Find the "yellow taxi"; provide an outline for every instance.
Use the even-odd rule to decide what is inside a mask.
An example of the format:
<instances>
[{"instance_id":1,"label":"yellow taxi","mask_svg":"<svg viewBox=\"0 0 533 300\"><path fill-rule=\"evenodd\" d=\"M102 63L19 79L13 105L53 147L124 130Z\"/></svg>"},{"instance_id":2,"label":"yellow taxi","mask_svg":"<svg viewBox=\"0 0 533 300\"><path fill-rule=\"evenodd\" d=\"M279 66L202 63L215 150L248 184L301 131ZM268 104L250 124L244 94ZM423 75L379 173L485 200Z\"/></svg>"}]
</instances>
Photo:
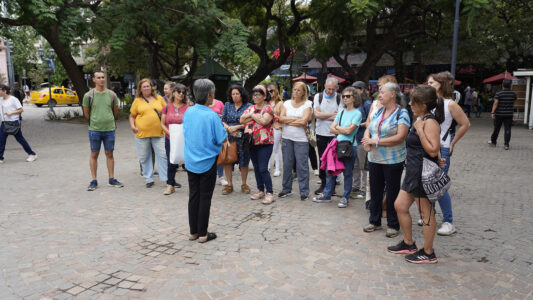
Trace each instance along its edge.
<instances>
[{"instance_id":1,"label":"yellow taxi","mask_svg":"<svg viewBox=\"0 0 533 300\"><path fill-rule=\"evenodd\" d=\"M55 86L51 88L52 96L52 100L51 100L54 105L70 105L79 103L79 99L75 91L64 87ZM46 104L47 106L49 103L49 88L43 88L39 90L31 92L30 97L30 102L35 104L36 106L40 107Z\"/></svg>"}]
</instances>

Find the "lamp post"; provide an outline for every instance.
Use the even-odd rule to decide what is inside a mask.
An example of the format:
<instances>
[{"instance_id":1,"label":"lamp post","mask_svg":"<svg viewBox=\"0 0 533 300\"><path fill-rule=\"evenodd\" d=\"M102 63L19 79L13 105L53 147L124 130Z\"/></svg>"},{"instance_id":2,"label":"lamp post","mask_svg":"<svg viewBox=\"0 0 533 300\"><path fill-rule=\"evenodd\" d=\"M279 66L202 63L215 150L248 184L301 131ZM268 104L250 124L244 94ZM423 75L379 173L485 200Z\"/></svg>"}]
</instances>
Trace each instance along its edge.
<instances>
[{"instance_id":1,"label":"lamp post","mask_svg":"<svg viewBox=\"0 0 533 300\"><path fill-rule=\"evenodd\" d=\"M38 49L38 54L42 61L44 61L48 62L48 67L45 68L45 72L46 72L48 76L49 94L49 102L48 100L49 111L55 114L54 109L56 102L52 97L51 86L51 81L50 77L51 73L55 71L54 69L53 60L55 56L55 52L53 49L49 49L49 57L51 58L44 58L45 51L41 48Z\"/></svg>"}]
</instances>

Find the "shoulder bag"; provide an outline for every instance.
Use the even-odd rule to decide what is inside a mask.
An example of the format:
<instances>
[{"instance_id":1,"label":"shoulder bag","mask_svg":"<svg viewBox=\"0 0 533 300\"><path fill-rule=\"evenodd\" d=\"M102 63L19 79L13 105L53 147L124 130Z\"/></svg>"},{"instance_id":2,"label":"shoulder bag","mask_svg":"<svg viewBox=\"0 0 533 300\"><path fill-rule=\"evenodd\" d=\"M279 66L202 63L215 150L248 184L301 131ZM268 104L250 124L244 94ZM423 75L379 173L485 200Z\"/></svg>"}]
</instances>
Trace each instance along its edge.
<instances>
[{"instance_id":1,"label":"shoulder bag","mask_svg":"<svg viewBox=\"0 0 533 300\"><path fill-rule=\"evenodd\" d=\"M341 161L345 161L351 159L353 156L353 144L355 140L355 134L352 142L348 141L338 141L336 152L337 152L337 159ZM343 116L344 110L343 110L340 117L339 124L340 126Z\"/></svg>"},{"instance_id":2,"label":"shoulder bag","mask_svg":"<svg viewBox=\"0 0 533 300\"><path fill-rule=\"evenodd\" d=\"M19 131L21 127L21 125L20 121L2 121L3 129L4 134L9 135L16 135Z\"/></svg>"},{"instance_id":3,"label":"shoulder bag","mask_svg":"<svg viewBox=\"0 0 533 300\"><path fill-rule=\"evenodd\" d=\"M229 141L227 137L222 144L222 148L218 156L217 162L217 166L226 165L228 165L234 163L238 160L238 156L237 143L233 141Z\"/></svg>"}]
</instances>

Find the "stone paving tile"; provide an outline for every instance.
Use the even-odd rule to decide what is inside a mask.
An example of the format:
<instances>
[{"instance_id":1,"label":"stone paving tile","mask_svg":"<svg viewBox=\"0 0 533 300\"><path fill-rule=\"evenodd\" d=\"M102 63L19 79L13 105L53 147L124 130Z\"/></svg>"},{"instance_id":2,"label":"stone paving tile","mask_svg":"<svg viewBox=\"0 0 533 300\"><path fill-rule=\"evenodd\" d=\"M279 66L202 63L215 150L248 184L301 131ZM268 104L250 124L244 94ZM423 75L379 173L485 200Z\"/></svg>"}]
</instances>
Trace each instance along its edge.
<instances>
[{"instance_id":1,"label":"stone paving tile","mask_svg":"<svg viewBox=\"0 0 533 300\"><path fill-rule=\"evenodd\" d=\"M458 233L450 237L436 237L435 242L439 263L435 265L416 266L406 263L401 255L387 254L386 247L400 240L385 238L384 231L368 234L361 232L368 219L361 200L352 200L348 209L338 210L336 203L324 204L301 201L295 196L279 200L267 207L236 191L228 196L220 196L221 186L216 187L212 206L210 230L219 233L217 240L203 245L187 240L187 181L185 172L178 172L177 179L184 186L168 198L161 195L166 184L157 181L154 188L146 189L139 175L134 140L125 122L119 122L115 155L117 178L127 185L120 190L105 186L105 175L100 176L101 185L93 192L85 192L88 179L86 126L48 122L41 119L43 110L31 108L25 109L25 135L39 154L39 159L32 164L24 163L24 154L12 139L7 143L6 162L0 168L0 243L7 246L0 250L0 299L47 297L54 299L86 298L91 299L251 299L318 299L329 298L370 299L471 299L529 299L533 298L532 251L533 186L529 181L533 156L533 133L523 128L514 127L510 151L485 146L491 129L489 119L472 119L473 126L455 150L450 171L453 182L451 191L454 207L454 218ZM414 239L422 240L420 228L413 226ZM281 186L279 177L273 179L276 193ZM106 173L103 159L99 166L101 175ZM316 187L316 177L311 176L311 191ZM253 172L249 172L250 187L254 184ZM414 207L411 212L415 220L418 214ZM234 185L241 184L237 172ZM443 218L438 209L437 220Z\"/></svg>"}]
</instances>

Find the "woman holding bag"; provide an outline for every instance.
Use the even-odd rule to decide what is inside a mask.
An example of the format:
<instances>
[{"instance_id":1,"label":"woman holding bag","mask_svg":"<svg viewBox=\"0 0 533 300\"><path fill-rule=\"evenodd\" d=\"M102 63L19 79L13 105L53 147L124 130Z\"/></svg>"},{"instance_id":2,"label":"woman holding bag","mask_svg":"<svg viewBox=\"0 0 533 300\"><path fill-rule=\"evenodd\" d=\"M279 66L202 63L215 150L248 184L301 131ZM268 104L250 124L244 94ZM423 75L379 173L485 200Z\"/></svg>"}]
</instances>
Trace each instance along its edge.
<instances>
[{"instance_id":1,"label":"woman holding bag","mask_svg":"<svg viewBox=\"0 0 533 300\"><path fill-rule=\"evenodd\" d=\"M253 144L250 149L250 156L253 164L257 184L258 192L251 196L251 200L258 200L264 197L263 204L270 204L275 201L273 190L271 177L268 168L268 164L273 150L274 136L272 125L272 121L274 117L274 112L271 106L267 102L269 94L264 86L258 85L252 91L254 105L251 106L241 115L240 122L246 126L245 132L250 132L253 137Z\"/></svg>"},{"instance_id":2,"label":"woman holding bag","mask_svg":"<svg viewBox=\"0 0 533 300\"><path fill-rule=\"evenodd\" d=\"M169 195L175 192L175 187L181 188L181 184L175 181L175 177L178 166L177 164L172 164L170 160L170 135L169 128L170 124L182 124L183 116L189 106L186 104L186 87L181 84L176 84L168 100L168 104L162 109L161 126L165 134L165 150L168 163L167 166L167 187L163 194L165 195Z\"/></svg>"},{"instance_id":3,"label":"woman holding bag","mask_svg":"<svg viewBox=\"0 0 533 300\"><path fill-rule=\"evenodd\" d=\"M338 113L330 127L330 132L337 135L336 138L339 142L349 143L353 149L351 158L344 160L344 191L341 199L337 206L340 208L347 208L352 186L352 180L355 161L357 157L357 145L355 137L362 120L362 115L358 108L362 104L361 96L354 87L346 87L342 93L342 98L344 105L344 109ZM314 198L313 202L321 203L326 202L331 202L331 196L335 188L335 177L326 171L326 184L323 195Z\"/></svg>"},{"instance_id":4,"label":"woman holding bag","mask_svg":"<svg viewBox=\"0 0 533 300\"><path fill-rule=\"evenodd\" d=\"M399 254L409 254L404 257L408 262L420 264L425 263L436 263L437 259L433 247L433 242L436 231L436 225L434 205L430 203L422 185L422 170L424 157L436 163L440 148L440 124L444 119L444 102L442 98L437 96L436 90L430 86L417 86L411 93L411 106L415 118L417 118L406 139L407 151L407 159L405 177L399 194L394 204L403 233L403 240L396 245L388 247L388 252ZM412 236L412 219L408 209L415 201L424 222L423 231L424 247L418 250ZM435 114L430 113L435 109Z\"/></svg>"}]
</instances>

